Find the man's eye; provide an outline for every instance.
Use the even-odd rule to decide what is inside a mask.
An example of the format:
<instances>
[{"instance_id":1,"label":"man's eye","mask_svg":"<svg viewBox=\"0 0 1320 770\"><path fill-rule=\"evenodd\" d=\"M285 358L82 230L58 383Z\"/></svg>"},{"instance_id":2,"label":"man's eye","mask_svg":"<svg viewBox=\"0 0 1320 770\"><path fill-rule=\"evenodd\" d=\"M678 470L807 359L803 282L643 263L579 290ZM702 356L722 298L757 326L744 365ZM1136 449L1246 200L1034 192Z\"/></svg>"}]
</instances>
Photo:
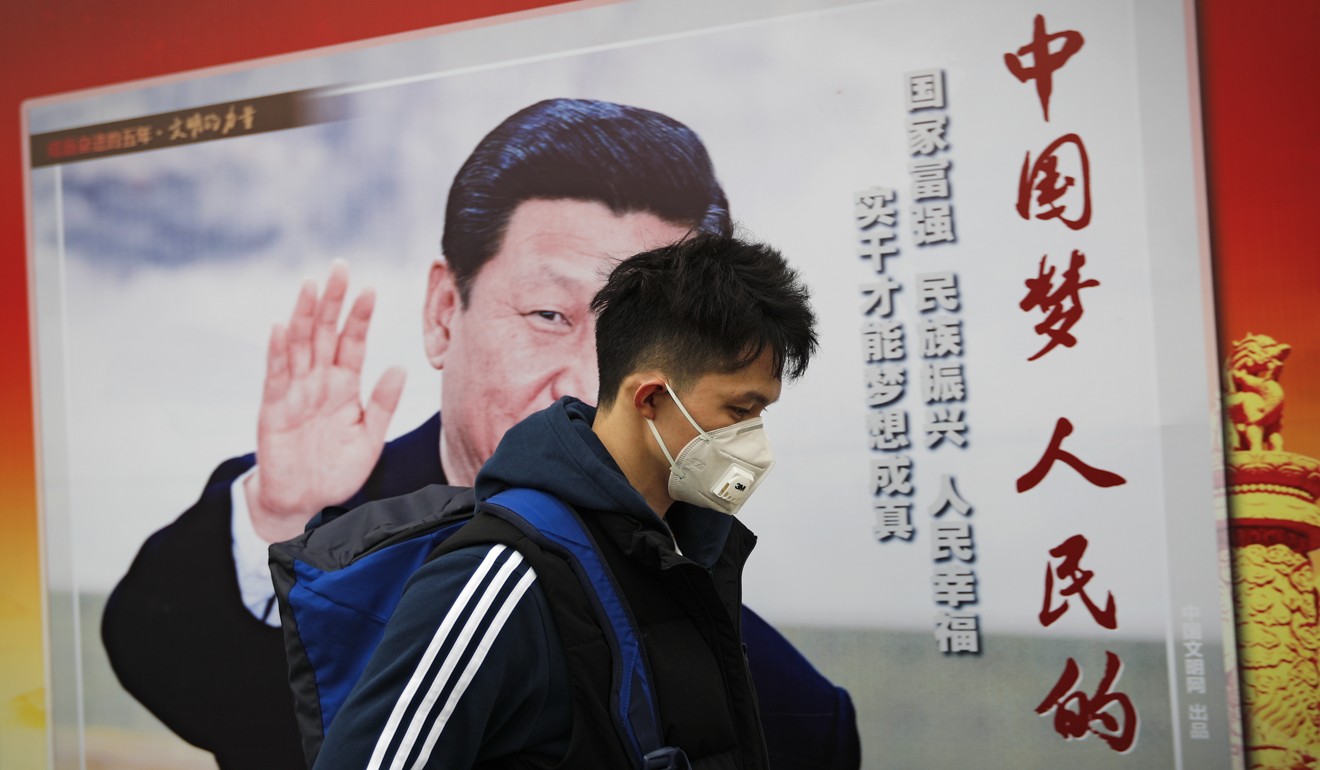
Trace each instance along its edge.
<instances>
[{"instance_id":1,"label":"man's eye","mask_svg":"<svg viewBox=\"0 0 1320 770\"><path fill-rule=\"evenodd\" d=\"M571 325L566 315L558 311L548 310L535 310L525 314L526 317L539 324L566 327Z\"/></svg>"}]
</instances>

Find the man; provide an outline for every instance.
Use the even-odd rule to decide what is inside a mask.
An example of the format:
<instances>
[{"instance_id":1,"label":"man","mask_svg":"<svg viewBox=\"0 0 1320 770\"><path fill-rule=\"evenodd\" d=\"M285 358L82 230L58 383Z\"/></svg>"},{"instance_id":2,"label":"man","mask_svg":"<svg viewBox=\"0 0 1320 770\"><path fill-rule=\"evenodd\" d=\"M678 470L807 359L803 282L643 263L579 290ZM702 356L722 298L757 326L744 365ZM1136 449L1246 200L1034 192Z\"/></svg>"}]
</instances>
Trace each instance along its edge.
<instances>
[{"instance_id":1,"label":"man","mask_svg":"<svg viewBox=\"0 0 1320 770\"><path fill-rule=\"evenodd\" d=\"M728 232L727 204L703 144L689 128L659 113L603 102L558 99L535 104L511 116L484 138L456 175L448 200L443 245L445 259L431 264L423 316L426 355L444 375L440 415L382 448L384 434L403 384L401 372L386 371L364 407L360 401L360 372L373 297L366 291L353 303L341 333L336 328L347 292L346 269L335 266L319 299L313 284L303 286L288 326L273 329L259 419L257 455L227 460L214 472L197 504L148 540L107 604L102 633L113 667L126 688L183 739L214 752L222 768L293 768L303 766L264 546L297 535L318 510L404 494L432 483L469 485L507 428L563 395L587 393L595 386L594 322L587 303L616 259L681 238L690 231ZM846 693L829 686L780 636L753 615L754 632L772 639L765 662L778 676L761 687L763 697L789 681L795 707L804 691L816 693L815 712L830 715L822 727L845 758L855 754L856 730Z\"/></svg>"},{"instance_id":2,"label":"man","mask_svg":"<svg viewBox=\"0 0 1320 770\"><path fill-rule=\"evenodd\" d=\"M476 494L482 500L511 487L549 492L577 510L598 546L638 627L652 673L663 743L682 751L695 769L770 767L739 634L741 570L756 537L734 516L774 464L760 414L780 396L781 381L803 374L818 342L805 288L776 250L724 236L703 235L622 261L593 301L600 378L599 411L570 396L513 426L477 477ZM457 770L479 766L622 768L633 764L609 721L587 718L609 702L609 661L599 662L605 676L582 676L555 627L570 616L542 586L533 565L545 557L511 526L481 513L468 527L489 527L494 545L456 545L415 574L362 678L332 724L316 766L323 769L401 766ZM461 631L454 619L475 605ZM579 677L597 686L570 687Z\"/></svg>"}]
</instances>

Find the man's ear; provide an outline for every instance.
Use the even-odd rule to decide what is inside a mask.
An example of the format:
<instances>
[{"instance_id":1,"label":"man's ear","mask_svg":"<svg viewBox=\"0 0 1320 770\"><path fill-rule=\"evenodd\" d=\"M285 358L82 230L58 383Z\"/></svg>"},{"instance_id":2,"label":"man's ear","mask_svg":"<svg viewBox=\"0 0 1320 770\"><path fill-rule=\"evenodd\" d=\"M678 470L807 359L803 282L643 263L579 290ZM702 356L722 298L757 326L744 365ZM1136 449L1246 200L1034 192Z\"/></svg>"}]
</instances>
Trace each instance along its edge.
<instances>
[{"instance_id":1,"label":"man's ear","mask_svg":"<svg viewBox=\"0 0 1320 770\"><path fill-rule=\"evenodd\" d=\"M427 289L423 311L423 339L426 356L434 368L443 369L445 355L450 345L452 325L455 313L459 312L460 300L456 283L452 272L444 261L436 260L430 266Z\"/></svg>"},{"instance_id":2,"label":"man's ear","mask_svg":"<svg viewBox=\"0 0 1320 770\"><path fill-rule=\"evenodd\" d=\"M641 375L633 384L633 403L638 412L643 418L654 420L656 416L657 402L667 394L663 378L657 372L649 375Z\"/></svg>"}]
</instances>

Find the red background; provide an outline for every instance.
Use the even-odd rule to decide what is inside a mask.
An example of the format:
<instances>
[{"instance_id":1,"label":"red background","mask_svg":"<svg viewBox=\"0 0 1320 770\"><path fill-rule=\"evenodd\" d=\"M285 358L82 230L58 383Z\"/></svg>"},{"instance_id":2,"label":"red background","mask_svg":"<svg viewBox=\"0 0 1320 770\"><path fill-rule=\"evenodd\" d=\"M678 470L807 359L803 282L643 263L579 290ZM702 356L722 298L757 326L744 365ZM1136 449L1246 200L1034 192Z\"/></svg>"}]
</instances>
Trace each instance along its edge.
<instances>
[{"instance_id":1,"label":"red background","mask_svg":"<svg viewBox=\"0 0 1320 770\"><path fill-rule=\"evenodd\" d=\"M1320 4L1311 0L1273 0L1252 5L1212 0L1200 3L1202 95L1210 205L1210 228L1215 261L1221 361L1232 342L1250 332L1268 334L1295 347L1282 376L1286 397L1283 435L1286 449L1320 458L1320 258L1314 237L1320 179L1320 146L1314 133L1320 117L1315 81L1320 72Z\"/></svg>"}]
</instances>

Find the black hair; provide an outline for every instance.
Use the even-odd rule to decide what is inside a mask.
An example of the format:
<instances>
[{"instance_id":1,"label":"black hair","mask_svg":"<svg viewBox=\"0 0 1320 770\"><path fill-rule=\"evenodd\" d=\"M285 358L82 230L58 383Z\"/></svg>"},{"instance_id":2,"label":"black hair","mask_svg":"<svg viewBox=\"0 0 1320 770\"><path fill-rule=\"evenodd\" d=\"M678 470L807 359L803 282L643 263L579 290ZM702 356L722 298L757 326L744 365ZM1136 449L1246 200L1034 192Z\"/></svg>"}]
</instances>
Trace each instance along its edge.
<instances>
[{"instance_id":1,"label":"black hair","mask_svg":"<svg viewBox=\"0 0 1320 770\"><path fill-rule=\"evenodd\" d=\"M568 199L601 202L617 215L646 211L666 221L703 232L728 233L731 227L726 197L715 176L711 159L696 133L671 117L641 108L595 100L553 99L535 103L510 116L483 138L456 175L449 194L442 245L444 256L454 273L461 300L466 304L475 275L499 250L510 218L519 204L532 199Z\"/></svg>"},{"instance_id":2,"label":"black hair","mask_svg":"<svg viewBox=\"0 0 1320 770\"><path fill-rule=\"evenodd\" d=\"M603 409L612 405L626 375L654 366L666 374L675 388L684 389L703 374L740 370L770 351L774 376L784 381L800 378L819 344L808 291L796 272L773 247L720 234L697 234L683 241L636 255L619 263L590 304L597 316L596 339L600 384L598 402Z\"/></svg>"}]
</instances>

